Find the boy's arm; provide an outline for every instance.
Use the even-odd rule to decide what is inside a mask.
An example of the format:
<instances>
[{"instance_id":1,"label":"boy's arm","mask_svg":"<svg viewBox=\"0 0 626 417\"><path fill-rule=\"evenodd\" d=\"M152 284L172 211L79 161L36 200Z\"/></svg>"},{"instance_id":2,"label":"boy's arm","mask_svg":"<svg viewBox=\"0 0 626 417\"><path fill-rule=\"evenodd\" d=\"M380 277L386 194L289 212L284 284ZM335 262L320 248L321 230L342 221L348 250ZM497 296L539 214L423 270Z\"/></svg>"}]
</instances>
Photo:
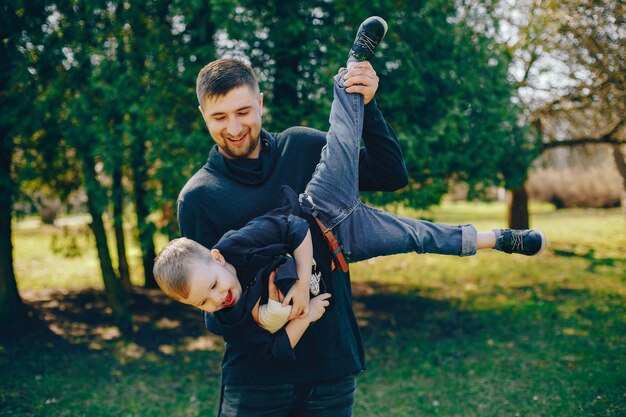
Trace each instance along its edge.
<instances>
[{"instance_id":1,"label":"boy's arm","mask_svg":"<svg viewBox=\"0 0 626 417\"><path fill-rule=\"evenodd\" d=\"M310 300L309 305L308 312L305 316L291 320L284 329L289 339L292 348L296 348L295 347L310 324L321 318L325 311L325 309L329 304L328 300L332 295L325 293L317 296Z\"/></svg>"},{"instance_id":2,"label":"boy's arm","mask_svg":"<svg viewBox=\"0 0 626 417\"><path fill-rule=\"evenodd\" d=\"M282 302L283 306L287 306L292 301L292 308L289 320L308 315L310 283L312 267L313 253L313 248L310 230L307 230L307 234L301 243L294 251L294 259L296 266L297 274L299 278L289 291Z\"/></svg>"},{"instance_id":3,"label":"boy's arm","mask_svg":"<svg viewBox=\"0 0 626 417\"><path fill-rule=\"evenodd\" d=\"M249 313L249 319L227 329L220 323L219 314L205 313L205 323L208 330L224 337L225 341L235 349L257 360L279 359L296 360L294 349L310 324L322 317L329 302L330 294L324 293L310 300L308 312L306 316L290 321L282 328L272 334L257 324L258 316L253 320L254 315ZM258 311L258 302L254 309Z\"/></svg>"},{"instance_id":4,"label":"boy's arm","mask_svg":"<svg viewBox=\"0 0 626 417\"><path fill-rule=\"evenodd\" d=\"M252 355L264 358L295 358L293 351L310 324L321 318L325 312L325 308L329 305L330 294L326 293L317 296L310 300L307 314L299 318L295 319L289 321L286 326L273 333L271 333L260 326L246 334L242 335L247 342L247 348ZM257 323L261 325L259 312L260 308L258 301L252 312L252 316Z\"/></svg>"}]
</instances>

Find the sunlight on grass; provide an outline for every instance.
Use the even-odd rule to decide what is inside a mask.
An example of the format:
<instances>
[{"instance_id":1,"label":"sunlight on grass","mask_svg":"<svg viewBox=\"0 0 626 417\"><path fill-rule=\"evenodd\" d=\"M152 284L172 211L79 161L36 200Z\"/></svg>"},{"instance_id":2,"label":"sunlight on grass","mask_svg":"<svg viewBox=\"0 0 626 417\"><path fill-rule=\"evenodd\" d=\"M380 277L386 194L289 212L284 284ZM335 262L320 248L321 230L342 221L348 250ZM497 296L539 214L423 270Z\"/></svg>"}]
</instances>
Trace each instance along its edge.
<instances>
[{"instance_id":1,"label":"sunlight on grass","mask_svg":"<svg viewBox=\"0 0 626 417\"><path fill-rule=\"evenodd\" d=\"M547 234L548 244L546 252L537 258L505 254L495 251L481 251L474 257L463 258L434 255L406 254L374 259L353 265L351 277L354 282L382 282L398 287L401 291L417 292L422 295L442 299L454 299L472 304L474 308L513 305L519 300L523 301L534 293L542 292L544 297L548 297L551 289L589 290L599 294L618 294L626 297L626 286L624 282L626 266L626 219L616 210L594 211L571 210L551 211L542 206L532 217L534 227L542 230ZM472 221L471 205L465 203L438 207L432 212L434 221L451 224L473 223L481 232L504 226L503 219ZM504 206L497 204L484 204L477 206L476 212L494 214L504 212Z\"/></svg>"}]
</instances>

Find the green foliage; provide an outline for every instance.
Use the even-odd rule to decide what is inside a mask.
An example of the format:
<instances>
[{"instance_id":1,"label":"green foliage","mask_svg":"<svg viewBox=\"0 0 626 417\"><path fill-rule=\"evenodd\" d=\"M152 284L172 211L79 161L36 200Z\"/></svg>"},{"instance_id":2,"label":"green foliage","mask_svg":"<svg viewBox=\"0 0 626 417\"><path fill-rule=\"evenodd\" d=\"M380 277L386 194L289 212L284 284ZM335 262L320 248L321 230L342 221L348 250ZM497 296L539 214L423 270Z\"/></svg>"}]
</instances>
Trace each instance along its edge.
<instances>
[{"instance_id":1,"label":"green foliage","mask_svg":"<svg viewBox=\"0 0 626 417\"><path fill-rule=\"evenodd\" d=\"M59 188L64 197L78 185L72 150L91 153L101 165L102 180L120 165L131 182L137 174L147 191L144 199L150 211L169 210L165 203L174 201L183 183L203 161L211 144L195 107L194 78L200 68L215 57L215 51L237 56L245 55L258 72L268 107L266 126L273 131L300 124L325 129L330 101L330 78L343 64L358 25L368 14L380 14L390 22L390 32L374 64L381 78L377 101L401 139L412 185L398 194L369 194L366 198L378 204L397 200L420 208L437 203L446 190L450 179L468 182L475 191L491 184L519 185L525 179L526 168L534 156L532 143L522 123L507 76L509 58L490 35L498 25L487 8L478 13L483 2L464 6L448 0L421 1L331 2L319 0L285 3L273 0L192 2L155 0L132 4L125 2L69 2L49 7L46 12L58 18L46 35L37 69L53 77L38 90L43 121L30 152L23 153L25 178L37 178ZM98 205L106 208L109 199L103 197Z\"/></svg>"},{"instance_id":2,"label":"green foliage","mask_svg":"<svg viewBox=\"0 0 626 417\"><path fill-rule=\"evenodd\" d=\"M287 7L278 6L279 2L268 0L237 2L221 9L225 29L233 43L231 48L223 47L225 53L237 56L244 53L259 73L262 86L267 95L266 105L269 109L268 128L277 130L301 123L325 130L331 97L330 78L345 61L357 27L367 15L378 14L387 19L390 25L389 32L373 64L381 78L377 101L401 140L411 181L410 186L398 193L367 193L366 199L377 204L399 201L414 207L425 207L437 203L447 191L450 179L470 184L470 198L489 185L518 186L525 181L527 169L534 157L535 140L526 129L513 85L506 79L510 58L505 50L492 36L498 23L493 16L490 1L462 5L449 0L421 1L338 2L310 1L294 3Z\"/></svg>"},{"instance_id":3,"label":"green foliage","mask_svg":"<svg viewBox=\"0 0 626 417\"><path fill-rule=\"evenodd\" d=\"M468 182L476 192L492 184L521 185L534 153L507 79L508 57L491 36L496 25L489 1L461 4L449 0L357 2L314 0L300 2L215 0L211 1L154 0L139 2L84 1L19 3L12 9L24 26L10 40L18 71L3 65L2 76L11 100L3 102L2 127L18 119L11 131L17 147L13 160L25 194L41 188L54 189L63 199L80 187L90 196L90 207L99 214L109 211L111 193L124 193L134 203L144 259L150 259L151 238L158 227L172 237L177 233L174 203L183 184L203 163L212 144L196 108L194 82L197 72L218 54L246 55L258 72L268 107L266 126L273 131L300 124L325 129L330 102L330 78L343 65L358 25L369 14L379 14L390 22L390 33L373 63L381 79L377 102L399 135L411 179L410 186L396 194L367 194L366 199L379 204L397 202L423 208L439 202L451 179ZM113 173L122 172L124 181L112 181Z\"/></svg>"},{"instance_id":4,"label":"green foliage","mask_svg":"<svg viewBox=\"0 0 626 417\"><path fill-rule=\"evenodd\" d=\"M514 94L513 86L507 81L508 58L486 29L479 33L474 27L480 26L491 28L497 24L489 15L468 17L462 15L463 9L456 9L453 2L443 0L429 2L420 7L412 9L398 9L390 20L400 23L392 34L383 56L387 59L385 68L380 71L382 80L378 99L388 118L397 130L402 141L407 167L414 184L399 195L414 204L420 200L435 202L446 192L449 179L465 182L474 190L493 184L502 184L504 179L516 183L522 182L532 158L523 159L530 145L526 131L520 124L521 110L513 104ZM429 194L429 198L419 197L423 193Z\"/></svg>"}]
</instances>

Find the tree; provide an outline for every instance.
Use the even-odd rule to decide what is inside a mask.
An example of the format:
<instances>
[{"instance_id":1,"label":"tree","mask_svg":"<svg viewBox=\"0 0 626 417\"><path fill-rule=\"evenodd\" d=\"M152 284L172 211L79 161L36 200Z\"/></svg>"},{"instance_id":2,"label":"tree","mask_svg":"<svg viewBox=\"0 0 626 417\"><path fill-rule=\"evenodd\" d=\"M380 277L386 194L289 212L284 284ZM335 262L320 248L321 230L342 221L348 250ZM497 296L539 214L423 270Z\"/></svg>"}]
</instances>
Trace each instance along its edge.
<instances>
[{"instance_id":1,"label":"tree","mask_svg":"<svg viewBox=\"0 0 626 417\"><path fill-rule=\"evenodd\" d=\"M120 85L134 84L139 88L132 90L125 89L127 106L122 127L129 144L130 154L129 165L132 176L133 197L146 286L157 287L152 272L155 255L154 235L157 227L148 219L151 212L160 211L164 216L164 228L169 237L177 235L177 226L172 207L183 184L206 155L210 144L198 114L195 96L195 78L201 67L214 58L213 36L215 31L210 2L174 2L161 0L141 3L122 9L119 18L124 30L121 37L123 68Z\"/></svg>"},{"instance_id":2,"label":"tree","mask_svg":"<svg viewBox=\"0 0 626 417\"><path fill-rule=\"evenodd\" d=\"M13 264L12 223L12 204L18 186L17 179L14 175L13 157L18 147L28 146L29 134L33 133L36 117L32 117L33 108L36 101L36 88L39 75L33 68L39 58L39 51L36 46L44 35L41 30L42 25L47 21L43 3L18 1L1 5L0 33L2 41L0 45L0 119L0 196L0 271L0 328L18 328L24 318L24 310L17 286Z\"/></svg>"},{"instance_id":3,"label":"tree","mask_svg":"<svg viewBox=\"0 0 626 417\"><path fill-rule=\"evenodd\" d=\"M532 159L527 156L533 147L533 142L519 118L520 109L515 102L515 93L506 76L509 60L505 52L485 28L495 27L497 23L487 11L488 3L478 2L465 8L457 6L453 1L422 2L418 7L397 8L389 20L397 23L384 55L388 63L380 72L382 80L378 99L389 121L396 127L403 146L405 158L411 181L409 187L396 195L415 208L438 203L442 195L446 193L451 180L467 182L470 186L470 197L478 195L488 186L519 181L517 173L525 170Z\"/></svg>"},{"instance_id":4,"label":"tree","mask_svg":"<svg viewBox=\"0 0 626 417\"><path fill-rule=\"evenodd\" d=\"M528 116L545 143L544 149L560 146L574 146L584 143L612 143L614 147L614 156L619 171L624 162L622 148L626 134L623 129L625 109L626 45L623 28L626 9L623 3L610 0L592 0L583 2L567 1L529 0L522 2L516 2L511 13L504 9L502 19L508 24L506 33L513 57L512 72L516 79Z\"/></svg>"},{"instance_id":5,"label":"tree","mask_svg":"<svg viewBox=\"0 0 626 417\"><path fill-rule=\"evenodd\" d=\"M112 46L107 43L106 33L100 29L106 26L106 10L89 5L71 2L58 9L59 34L60 40L54 51L65 56L62 66L57 67L55 83L49 90L50 99L60 104L55 115L61 132L64 138L76 151L76 157L80 160L83 185L87 195L87 204L92 220L90 227L94 235L107 298L116 322L122 331L129 331L132 327L132 316L130 310L128 296L113 267L108 245L103 215L109 204L107 194L98 179L100 163L99 156L106 155L106 143L110 138L105 117L97 111L102 103L98 56Z\"/></svg>"},{"instance_id":6,"label":"tree","mask_svg":"<svg viewBox=\"0 0 626 417\"><path fill-rule=\"evenodd\" d=\"M418 1L377 3L305 1L284 8L273 0L240 3L221 11L227 34L224 38L233 41L233 48L221 50L234 55L242 51L259 72L262 88L269 93L264 103L270 114L268 126L274 130L304 123L324 130L331 98L330 77L344 64L358 25L367 15L354 15L353 9L382 15L392 23L388 38L381 48L384 59L372 61L382 78L377 99L387 118L396 129L402 143L411 183L410 187L397 194L367 194L369 201L380 204L398 200L415 207L425 207L438 202L447 191L450 179L469 182L475 195L488 185L519 181L514 173L525 172L532 158L523 158L532 147L533 141L519 122L519 108L513 101L514 91L506 76L509 58L489 34L477 30L474 26L494 27L497 23L489 13L479 14L452 1L442 0L431 2ZM485 8L491 3L479 1L478 6ZM515 169L513 162L520 164L520 169Z\"/></svg>"}]
</instances>

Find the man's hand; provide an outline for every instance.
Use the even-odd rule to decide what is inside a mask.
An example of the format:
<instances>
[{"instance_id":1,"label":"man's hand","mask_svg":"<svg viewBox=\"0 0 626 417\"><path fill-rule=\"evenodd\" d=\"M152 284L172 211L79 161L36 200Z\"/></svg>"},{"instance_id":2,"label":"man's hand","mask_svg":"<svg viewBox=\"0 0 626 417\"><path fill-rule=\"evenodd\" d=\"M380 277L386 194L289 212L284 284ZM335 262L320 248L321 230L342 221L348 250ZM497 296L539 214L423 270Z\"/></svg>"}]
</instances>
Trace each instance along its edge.
<instances>
[{"instance_id":1,"label":"man's hand","mask_svg":"<svg viewBox=\"0 0 626 417\"><path fill-rule=\"evenodd\" d=\"M272 271L270 274L269 278L268 287L268 294L269 298L278 302L282 303L284 299L284 296L280 291L275 284L275 281L276 271Z\"/></svg>"},{"instance_id":2,"label":"man's hand","mask_svg":"<svg viewBox=\"0 0 626 417\"><path fill-rule=\"evenodd\" d=\"M379 84L379 79L375 71L369 62L365 61L361 62L357 62L344 76L344 84L347 93L361 93L364 97L364 103L367 104L373 99ZM346 68L341 68L338 72L342 72Z\"/></svg>"},{"instance_id":3,"label":"man's hand","mask_svg":"<svg viewBox=\"0 0 626 417\"><path fill-rule=\"evenodd\" d=\"M303 317L308 314L309 298L309 283L302 280L298 280L289 291L282 302L283 306L287 306L291 301L292 305L291 313L288 319L290 320Z\"/></svg>"}]
</instances>

